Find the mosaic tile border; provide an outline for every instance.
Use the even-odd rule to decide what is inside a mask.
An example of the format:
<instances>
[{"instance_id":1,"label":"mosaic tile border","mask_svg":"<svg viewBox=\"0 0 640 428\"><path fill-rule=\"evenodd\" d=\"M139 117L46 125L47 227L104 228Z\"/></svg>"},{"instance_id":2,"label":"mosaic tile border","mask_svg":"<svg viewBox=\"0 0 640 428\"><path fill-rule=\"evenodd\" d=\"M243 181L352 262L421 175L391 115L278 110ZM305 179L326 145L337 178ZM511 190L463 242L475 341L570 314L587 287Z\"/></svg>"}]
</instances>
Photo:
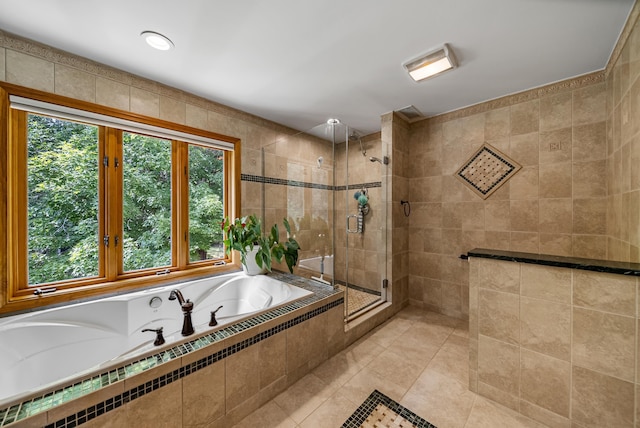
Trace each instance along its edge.
<instances>
[{"instance_id":1,"label":"mosaic tile border","mask_svg":"<svg viewBox=\"0 0 640 428\"><path fill-rule=\"evenodd\" d=\"M314 292L315 294L270 311L228 326L198 338L109 371L46 394L0 410L0 428L93 392L187 354L278 317L279 317L340 292L329 287L312 284L309 280L289 274L273 272L272 277ZM344 303L344 298L340 298L321 307L305 313L217 352L125 392L96 405L48 425L47 428L70 428L78 425L197 371L285 330L321 314Z\"/></svg>"},{"instance_id":2,"label":"mosaic tile border","mask_svg":"<svg viewBox=\"0 0 640 428\"><path fill-rule=\"evenodd\" d=\"M374 390L369 396L349 418L343 423L342 428L357 428L361 427L367 418L375 409L378 404L383 404L410 423L417 428L438 428L429 422L385 395L377 390Z\"/></svg>"},{"instance_id":3,"label":"mosaic tile border","mask_svg":"<svg viewBox=\"0 0 640 428\"><path fill-rule=\"evenodd\" d=\"M322 190L344 190L382 187L382 182L378 181L379 182L360 183L345 185L338 185L338 186L315 183L294 180L274 178L270 177L247 174L241 174L241 181L254 182L259 183L281 185L295 187L300 187L317 189Z\"/></svg>"}]
</instances>

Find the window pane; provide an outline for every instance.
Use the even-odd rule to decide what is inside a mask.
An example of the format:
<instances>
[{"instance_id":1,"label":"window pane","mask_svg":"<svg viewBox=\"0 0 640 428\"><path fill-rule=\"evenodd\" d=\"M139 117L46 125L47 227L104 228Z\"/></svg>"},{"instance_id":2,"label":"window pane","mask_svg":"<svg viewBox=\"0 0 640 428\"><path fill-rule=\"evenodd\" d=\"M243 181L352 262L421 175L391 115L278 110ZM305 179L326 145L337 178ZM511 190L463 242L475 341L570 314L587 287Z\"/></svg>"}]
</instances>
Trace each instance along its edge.
<instances>
[{"instance_id":1,"label":"window pane","mask_svg":"<svg viewBox=\"0 0 640 428\"><path fill-rule=\"evenodd\" d=\"M28 118L27 164L28 190L27 226L28 230L28 268L29 284L33 285L42 283L95 276L99 274L98 179L98 127L29 113Z\"/></svg>"},{"instance_id":2,"label":"window pane","mask_svg":"<svg viewBox=\"0 0 640 428\"><path fill-rule=\"evenodd\" d=\"M189 241L191 262L212 259L221 258L225 255L222 243L223 237L220 225L223 217L223 205L224 155L222 151L194 145L189 145Z\"/></svg>"},{"instance_id":3,"label":"window pane","mask_svg":"<svg viewBox=\"0 0 640 428\"><path fill-rule=\"evenodd\" d=\"M171 141L127 132L123 132L123 257L124 272L148 268L168 266L172 264L171 255Z\"/></svg>"}]
</instances>

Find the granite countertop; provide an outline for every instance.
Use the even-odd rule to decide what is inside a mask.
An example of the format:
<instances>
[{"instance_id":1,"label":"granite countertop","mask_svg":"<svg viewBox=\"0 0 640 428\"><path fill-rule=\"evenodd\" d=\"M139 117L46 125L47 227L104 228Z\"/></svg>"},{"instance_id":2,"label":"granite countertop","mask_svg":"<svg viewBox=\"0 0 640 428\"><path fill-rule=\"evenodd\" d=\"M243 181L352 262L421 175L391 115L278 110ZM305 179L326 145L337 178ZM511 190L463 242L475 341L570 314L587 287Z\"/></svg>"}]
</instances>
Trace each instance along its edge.
<instances>
[{"instance_id":1,"label":"granite countertop","mask_svg":"<svg viewBox=\"0 0 640 428\"><path fill-rule=\"evenodd\" d=\"M542 254L515 252L480 248L476 248L467 253L467 257L474 257L534 264L584 270L617 274L632 276L640 276L640 263L623 262L572 257L557 256Z\"/></svg>"}]
</instances>

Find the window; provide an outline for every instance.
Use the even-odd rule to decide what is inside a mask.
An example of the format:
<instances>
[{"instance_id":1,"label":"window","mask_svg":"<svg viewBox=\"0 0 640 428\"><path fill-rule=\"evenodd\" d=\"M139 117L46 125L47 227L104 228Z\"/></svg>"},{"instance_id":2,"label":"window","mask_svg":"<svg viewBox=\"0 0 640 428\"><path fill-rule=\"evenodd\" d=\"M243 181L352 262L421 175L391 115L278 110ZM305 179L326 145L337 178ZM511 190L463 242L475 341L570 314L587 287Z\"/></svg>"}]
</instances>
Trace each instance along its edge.
<instances>
[{"instance_id":1,"label":"window","mask_svg":"<svg viewBox=\"0 0 640 428\"><path fill-rule=\"evenodd\" d=\"M99 276L99 269L97 245L99 241L98 212L98 127L39 115L27 114L27 218L28 284L36 284Z\"/></svg>"},{"instance_id":2,"label":"window","mask_svg":"<svg viewBox=\"0 0 640 428\"><path fill-rule=\"evenodd\" d=\"M3 138L6 149L0 159L7 167L7 196L2 202L7 208L5 247L8 251L8 301L27 307L36 305L33 289L94 294L115 289L119 290L151 285L169 277L194 275L222 269L217 262L225 259L220 224L223 216L235 216L238 184L239 142L230 138L152 119L143 121L126 113L67 100L65 105L51 103L58 98L40 93L38 98L23 98L18 95L1 94L11 101L3 119L10 131ZM52 294L46 303L54 303L57 292Z\"/></svg>"}]
</instances>

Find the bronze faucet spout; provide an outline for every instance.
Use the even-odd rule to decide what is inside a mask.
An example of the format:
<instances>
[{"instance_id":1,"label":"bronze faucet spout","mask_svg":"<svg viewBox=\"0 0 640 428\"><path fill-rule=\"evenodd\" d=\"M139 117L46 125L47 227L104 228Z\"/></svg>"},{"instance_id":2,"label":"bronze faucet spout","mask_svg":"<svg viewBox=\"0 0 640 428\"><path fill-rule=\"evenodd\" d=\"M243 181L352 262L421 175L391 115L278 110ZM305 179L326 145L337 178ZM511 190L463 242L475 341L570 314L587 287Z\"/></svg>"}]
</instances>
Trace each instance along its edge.
<instances>
[{"instance_id":1,"label":"bronze faucet spout","mask_svg":"<svg viewBox=\"0 0 640 428\"><path fill-rule=\"evenodd\" d=\"M194 305L191 301L187 299L185 300L182 294L179 290L172 290L169 297L169 300L178 300L184 315L184 319L181 333L184 337L190 335L194 333L194 328L192 323L191 314Z\"/></svg>"},{"instance_id":2,"label":"bronze faucet spout","mask_svg":"<svg viewBox=\"0 0 640 428\"><path fill-rule=\"evenodd\" d=\"M172 290L169 297L169 300L178 300L181 306L185 303L185 300L180 290Z\"/></svg>"}]
</instances>

